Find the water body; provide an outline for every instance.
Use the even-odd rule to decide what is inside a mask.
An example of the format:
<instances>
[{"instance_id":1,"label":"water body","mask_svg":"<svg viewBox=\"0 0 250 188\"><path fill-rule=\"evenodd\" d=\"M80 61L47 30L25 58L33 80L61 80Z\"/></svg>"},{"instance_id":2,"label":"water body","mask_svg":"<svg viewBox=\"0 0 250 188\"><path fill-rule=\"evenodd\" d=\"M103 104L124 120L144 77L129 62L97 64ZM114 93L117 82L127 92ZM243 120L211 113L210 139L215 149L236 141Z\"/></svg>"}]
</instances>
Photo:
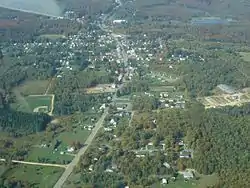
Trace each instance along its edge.
<instances>
[{"instance_id":1,"label":"water body","mask_svg":"<svg viewBox=\"0 0 250 188\"><path fill-rule=\"evenodd\" d=\"M62 11L60 7L55 1L56 0L0 0L0 7L7 8L15 10L19 10L25 12L32 12L43 15L59 16L63 15L62 14Z\"/></svg>"}]
</instances>

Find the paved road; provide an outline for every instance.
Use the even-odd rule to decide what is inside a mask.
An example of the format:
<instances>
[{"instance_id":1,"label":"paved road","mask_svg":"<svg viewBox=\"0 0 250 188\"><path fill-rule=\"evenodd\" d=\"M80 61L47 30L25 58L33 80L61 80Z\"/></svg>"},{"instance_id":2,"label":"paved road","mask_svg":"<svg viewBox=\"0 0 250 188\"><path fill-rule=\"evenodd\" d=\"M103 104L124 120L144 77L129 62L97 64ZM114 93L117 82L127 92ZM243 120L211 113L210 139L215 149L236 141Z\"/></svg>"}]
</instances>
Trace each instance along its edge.
<instances>
[{"instance_id":1,"label":"paved road","mask_svg":"<svg viewBox=\"0 0 250 188\"><path fill-rule=\"evenodd\" d=\"M12 160L12 163L16 163L23 164L32 165L41 166L54 167L67 168L67 165L54 164L44 163L31 162L21 161L16 160ZM0 159L0 161L4 162L7 160L5 159Z\"/></svg>"},{"instance_id":2,"label":"paved road","mask_svg":"<svg viewBox=\"0 0 250 188\"><path fill-rule=\"evenodd\" d=\"M74 168L79 162L82 155L84 155L84 154L92 142L97 133L102 126L103 123L105 118L108 114L108 107L104 112L101 117L96 124L94 129L92 131L85 143L87 145L81 149L80 150L70 164L68 164L66 169L65 171L57 182L54 186L54 188L61 188L72 172Z\"/></svg>"}]
</instances>

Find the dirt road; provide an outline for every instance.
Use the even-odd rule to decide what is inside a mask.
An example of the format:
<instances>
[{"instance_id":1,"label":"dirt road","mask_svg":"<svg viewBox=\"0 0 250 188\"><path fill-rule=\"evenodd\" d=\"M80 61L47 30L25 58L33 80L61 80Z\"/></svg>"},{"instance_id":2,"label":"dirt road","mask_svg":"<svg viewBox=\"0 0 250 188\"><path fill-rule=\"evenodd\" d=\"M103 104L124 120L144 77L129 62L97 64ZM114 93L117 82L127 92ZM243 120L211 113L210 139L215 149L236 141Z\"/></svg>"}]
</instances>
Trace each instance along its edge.
<instances>
[{"instance_id":1,"label":"dirt road","mask_svg":"<svg viewBox=\"0 0 250 188\"><path fill-rule=\"evenodd\" d=\"M54 186L54 188L61 188L70 175L74 169L74 168L79 162L82 155L84 155L84 154L92 142L97 133L102 126L103 123L105 118L108 114L108 107L104 112L101 117L96 124L94 129L92 131L85 143L87 145L81 149L80 150L72 161L67 167L65 171L57 182Z\"/></svg>"},{"instance_id":2,"label":"dirt road","mask_svg":"<svg viewBox=\"0 0 250 188\"><path fill-rule=\"evenodd\" d=\"M12 160L12 163L16 163L23 164L32 165L41 166L54 167L67 168L67 165L54 164L44 163L31 162L21 161L16 160ZM4 162L7 160L5 159L0 159L0 161Z\"/></svg>"}]
</instances>

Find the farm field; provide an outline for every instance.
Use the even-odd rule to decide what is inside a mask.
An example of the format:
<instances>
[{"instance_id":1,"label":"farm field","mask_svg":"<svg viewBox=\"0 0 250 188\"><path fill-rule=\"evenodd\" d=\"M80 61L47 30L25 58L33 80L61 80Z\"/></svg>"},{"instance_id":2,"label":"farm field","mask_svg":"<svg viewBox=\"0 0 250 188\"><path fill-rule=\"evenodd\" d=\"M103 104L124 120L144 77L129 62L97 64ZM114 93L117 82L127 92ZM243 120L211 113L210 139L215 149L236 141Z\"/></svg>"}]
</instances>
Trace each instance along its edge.
<instances>
[{"instance_id":1,"label":"farm field","mask_svg":"<svg viewBox=\"0 0 250 188\"><path fill-rule=\"evenodd\" d=\"M11 179L20 180L24 182L27 182L33 186L31 187L42 188L49 188L53 187L53 186L62 173L63 173L64 169L60 168L49 167L45 167L30 165L14 165L1 176L5 180L11 180L9 181L13 180Z\"/></svg>"},{"instance_id":2,"label":"farm field","mask_svg":"<svg viewBox=\"0 0 250 188\"><path fill-rule=\"evenodd\" d=\"M197 101L201 102L205 107L206 108L213 108L225 106L239 106L245 103L246 103L250 102L250 93L237 93L232 95L226 94L218 95L202 97L197 98Z\"/></svg>"}]
</instances>

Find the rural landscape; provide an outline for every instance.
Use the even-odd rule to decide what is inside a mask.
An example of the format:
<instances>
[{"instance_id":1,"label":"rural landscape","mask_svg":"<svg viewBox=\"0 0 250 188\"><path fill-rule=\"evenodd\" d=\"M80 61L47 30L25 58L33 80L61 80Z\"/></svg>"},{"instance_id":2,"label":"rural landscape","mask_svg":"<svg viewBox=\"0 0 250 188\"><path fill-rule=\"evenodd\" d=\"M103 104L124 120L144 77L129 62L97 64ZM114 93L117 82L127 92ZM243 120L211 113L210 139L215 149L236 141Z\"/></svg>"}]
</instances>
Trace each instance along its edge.
<instances>
[{"instance_id":1,"label":"rural landscape","mask_svg":"<svg viewBox=\"0 0 250 188\"><path fill-rule=\"evenodd\" d=\"M250 188L250 125L250 38L249 1L217 0L55 0L51 1L27 0L1 0L0 5L0 175L0 188L152 188Z\"/></svg>"}]
</instances>

